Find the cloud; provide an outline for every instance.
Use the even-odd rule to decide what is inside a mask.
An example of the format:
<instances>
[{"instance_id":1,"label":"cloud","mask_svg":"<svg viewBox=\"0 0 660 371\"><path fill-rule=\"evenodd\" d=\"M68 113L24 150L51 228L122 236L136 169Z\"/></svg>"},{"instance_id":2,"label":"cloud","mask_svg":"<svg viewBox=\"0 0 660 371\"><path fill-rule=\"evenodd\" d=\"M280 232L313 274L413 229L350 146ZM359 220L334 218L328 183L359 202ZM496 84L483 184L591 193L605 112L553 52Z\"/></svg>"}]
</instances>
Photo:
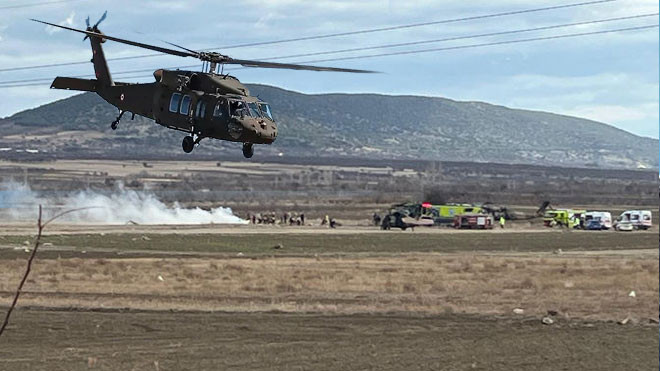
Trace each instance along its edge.
<instances>
[{"instance_id":1,"label":"cloud","mask_svg":"<svg viewBox=\"0 0 660 371\"><path fill-rule=\"evenodd\" d=\"M579 105L571 109L564 112L566 114L591 119L596 121L612 123L618 123L637 122L641 120L651 120L657 122L659 118L658 111L660 107L657 102L626 106L618 105Z\"/></svg>"},{"instance_id":2,"label":"cloud","mask_svg":"<svg viewBox=\"0 0 660 371\"><path fill-rule=\"evenodd\" d=\"M68 26L70 27L74 25L74 23L75 11L72 11L67 18L62 21L61 20L58 24L62 26ZM50 35L54 34L54 33L62 31L62 29L48 25L47 27L46 25L46 32Z\"/></svg>"},{"instance_id":3,"label":"cloud","mask_svg":"<svg viewBox=\"0 0 660 371\"><path fill-rule=\"evenodd\" d=\"M471 81L472 88L453 88L447 92L447 96L467 100L479 100L515 108L538 110L585 118L610 124L639 135L658 137L658 86L657 76L649 75L642 71L608 72L575 75L576 71L562 69L561 73L551 74L516 74L509 76L498 76L487 83Z\"/></svg>"},{"instance_id":4,"label":"cloud","mask_svg":"<svg viewBox=\"0 0 660 371\"><path fill-rule=\"evenodd\" d=\"M182 11L189 11L194 9L197 7L202 7L206 6L194 1L187 1L165 0L158 0L156 1L148 1L143 4L145 8L151 8L157 10Z\"/></svg>"}]
</instances>

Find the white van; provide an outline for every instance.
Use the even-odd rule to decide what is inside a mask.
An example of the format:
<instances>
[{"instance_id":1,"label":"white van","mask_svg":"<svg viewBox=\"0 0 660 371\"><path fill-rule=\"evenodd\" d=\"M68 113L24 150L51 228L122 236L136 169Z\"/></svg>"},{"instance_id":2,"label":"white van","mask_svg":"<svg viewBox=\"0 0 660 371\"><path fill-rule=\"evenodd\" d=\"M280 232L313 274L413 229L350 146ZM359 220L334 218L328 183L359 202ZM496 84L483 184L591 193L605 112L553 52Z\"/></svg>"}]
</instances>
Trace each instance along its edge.
<instances>
[{"instance_id":1,"label":"white van","mask_svg":"<svg viewBox=\"0 0 660 371\"><path fill-rule=\"evenodd\" d=\"M652 225L652 216L651 211L647 210L627 210L622 213L617 220L625 222L630 222L635 229L649 229Z\"/></svg>"},{"instance_id":2,"label":"white van","mask_svg":"<svg viewBox=\"0 0 660 371\"><path fill-rule=\"evenodd\" d=\"M590 220L598 220L601 224L603 229L608 229L612 228L612 218L610 212L598 211L587 211L584 215L584 225L587 226Z\"/></svg>"}]
</instances>

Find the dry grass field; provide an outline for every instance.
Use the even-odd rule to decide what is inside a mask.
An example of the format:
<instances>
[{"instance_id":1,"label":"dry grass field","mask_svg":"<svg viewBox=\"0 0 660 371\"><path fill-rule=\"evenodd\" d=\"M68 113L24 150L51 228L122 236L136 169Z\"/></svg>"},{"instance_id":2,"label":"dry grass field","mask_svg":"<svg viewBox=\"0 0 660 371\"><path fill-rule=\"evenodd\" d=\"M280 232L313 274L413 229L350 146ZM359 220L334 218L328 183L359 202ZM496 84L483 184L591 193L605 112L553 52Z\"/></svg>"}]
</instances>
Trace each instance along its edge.
<instances>
[{"instance_id":1,"label":"dry grass field","mask_svg":"<svg viewBox=\"0 0 660 371\"><path fill-rule=\"evenodd\" d=\"M170 259L154 258L126 259L51 259L39 261L24 292L21 304L40 307L118 308L207 311L251 311L314 312L326 314L377 313L403 312L423 314L457 313L509 315L515 307L525 310L523 316L542 317L549 310L557 311L562 319L614 320L628 317L645 322L657 317L658 267L657 256L631 257L593 257L557 256L540 258L529 256L488 256L415 254L405 257L355 257L227 259L207 258ZM24 267L23 260L1 260L0 265L0 292L6 301ZM629 292L634 290L637 296L629 298Z\"/></svg>"}]
</instances>

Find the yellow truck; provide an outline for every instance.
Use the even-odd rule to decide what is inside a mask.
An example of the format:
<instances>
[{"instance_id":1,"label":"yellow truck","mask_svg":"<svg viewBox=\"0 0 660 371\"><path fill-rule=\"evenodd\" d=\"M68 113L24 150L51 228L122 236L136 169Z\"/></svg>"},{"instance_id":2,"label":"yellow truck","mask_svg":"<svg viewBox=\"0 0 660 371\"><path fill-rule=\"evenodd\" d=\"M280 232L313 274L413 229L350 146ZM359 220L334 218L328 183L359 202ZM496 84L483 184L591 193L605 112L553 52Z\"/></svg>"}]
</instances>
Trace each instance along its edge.
<instances>
[{"instance_id":1,"label":"yellow truck","mask_svg":"<svg viewBox=\"0 0 660 371\"><path fill-rule=\"evenodd\" d=\"M421 211L422 215L428 215L432 217L435 225L453 225L455 216L469 214L486 214L486 211L482 207L470 204L456 204L452 203L436 205L427 202L421 204Z\"/></svg>"},{"instance_id":2,"label":"yellow truck","mask_svg":"<svg viewBox=\"0 0 660 371\"><path fill-rule=\"evenodd\" d=\"M544 225L548 227L552 227L556 226L574 228L584 228L584 217L586 213L586 210L570 209L553 209L551 210L547 210L544 215Z\"/></svg>"}]
</instances>

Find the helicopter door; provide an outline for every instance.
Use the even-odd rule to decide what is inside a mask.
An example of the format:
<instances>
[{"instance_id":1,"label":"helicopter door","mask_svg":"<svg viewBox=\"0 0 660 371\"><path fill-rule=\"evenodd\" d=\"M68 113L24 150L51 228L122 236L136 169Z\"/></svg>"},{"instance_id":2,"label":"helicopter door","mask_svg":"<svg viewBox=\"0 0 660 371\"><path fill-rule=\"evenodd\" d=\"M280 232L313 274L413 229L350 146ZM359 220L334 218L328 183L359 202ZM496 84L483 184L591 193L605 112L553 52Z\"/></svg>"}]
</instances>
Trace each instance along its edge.
<instances>
[{"instance_id":1,"label":"helicopter door","mask_svg":"<svg viewBox=\"0 0 660 371\"><path fill-rule=\"evenodd\" d=\"M194 114L196 118L200 119L204 119L206 115L206 101L200 98L197 102Z\"/></svg>"},{"instance_id":2,"label":"helicopter door","mask_svg":"<svg viewBox=\"0 0 660 371\"><path fill-rule=\"evenodd\" d=\"M226 99L225 99L220 98L217 102L214 108L213 113L213 118L216 120L224 120L228 118L228 103Z\"/></svg>"}]
</instances>

